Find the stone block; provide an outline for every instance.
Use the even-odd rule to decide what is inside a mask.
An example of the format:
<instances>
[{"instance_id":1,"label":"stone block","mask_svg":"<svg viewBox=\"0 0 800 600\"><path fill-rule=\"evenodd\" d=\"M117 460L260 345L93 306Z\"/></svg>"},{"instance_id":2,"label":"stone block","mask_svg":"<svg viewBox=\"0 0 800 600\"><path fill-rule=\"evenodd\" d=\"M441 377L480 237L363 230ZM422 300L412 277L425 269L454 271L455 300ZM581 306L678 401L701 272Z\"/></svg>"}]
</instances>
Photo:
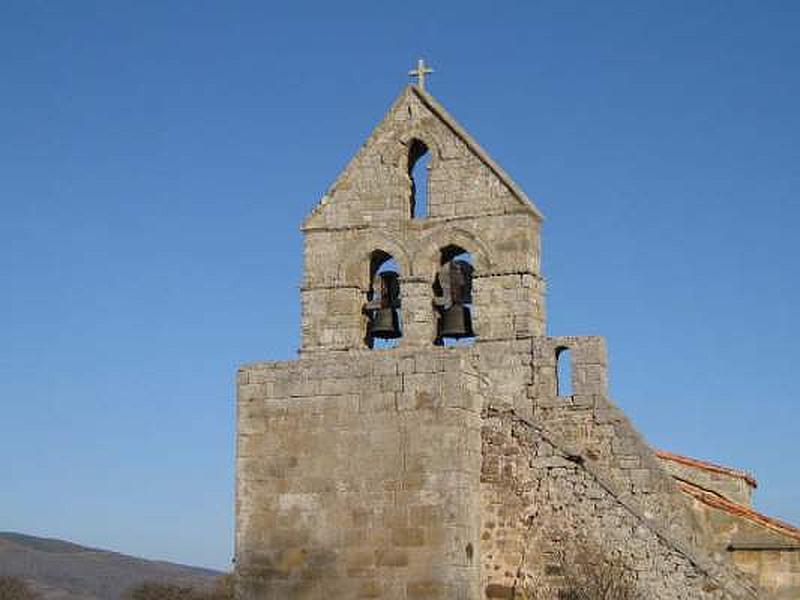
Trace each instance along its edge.
<instances>
[{"instance_id":1,"label":"stone block","mask_svg":"<svg viewBox=\"0 0 800 600\"><path fill-rule=\"evenodd\" d=\"M410 581L406 587L406 598L410 599L425 600L440 598L449 598L446 594L446 587L442 582L428 579L429 580Z\"/></svg>"},{"instance_id":2,"label":"stone block","mask_svg":"<svg viewBox=\"0 0 800 600\"><path fill-rule=\"evenodd\" d=\"M375 565L382 567L406 567L409 563L409 555L407 550L400 548L382 548L375 551Z\"/></svg>"}]
</instances>

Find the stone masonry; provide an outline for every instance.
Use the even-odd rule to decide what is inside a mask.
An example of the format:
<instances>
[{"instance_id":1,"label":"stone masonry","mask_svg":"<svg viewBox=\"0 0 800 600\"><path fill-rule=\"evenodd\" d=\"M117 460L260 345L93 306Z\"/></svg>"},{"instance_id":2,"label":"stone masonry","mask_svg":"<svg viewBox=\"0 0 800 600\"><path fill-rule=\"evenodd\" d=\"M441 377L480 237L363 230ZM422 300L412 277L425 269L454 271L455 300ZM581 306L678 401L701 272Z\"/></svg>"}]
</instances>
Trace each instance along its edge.
<instances>
[{"instance_id":1,"label":"stone masonry","mask_svg":"<svg viewBox=\"0 0 800 600\"><path fill-rule=\"evenodd\" d=\"M570 548L594 548L599 568L612 563L626 574L639 599L731 599L768 597L715 546L714 533L697 514L676 481L607 395L607 357L602 337L546 337L539 238L542 215L508 176L427 92L409 85L305 222L305 272L302 287L302 346L297 361L256 363L239 369L236 512L236 593L238 599L363 598L415 599L556 598L565 584L564 559ZM453 344L442 335L443 312L437 305L437 284L447 262L465 253L473 265L471 295L464 309L470 315L475 338ZM400 290L398 340L390 347L378 347L370 305L379 268L391 262L396 267ZM430 154L426 214L414 215L415 185L411 172L421 147ZM557 366L571 356L571 394L563 395Z\"/></svg>"},{"instance_id":2,"label":"stone masonry","mask_svg":"<svg viewBox=\"0 0 800 600\"><path fill-rule=\"evenodd\" d=\"M789 524L760 513L751 507L751 496L758 484L753 476L743 471L659 450L657 455L665 468L673 477L689 501L699 523L712 537L715 551L729 554L738 568L754 577L770 595L773 600L795 600L800 597L800 529Z\"/></svg>"}]
</instances>

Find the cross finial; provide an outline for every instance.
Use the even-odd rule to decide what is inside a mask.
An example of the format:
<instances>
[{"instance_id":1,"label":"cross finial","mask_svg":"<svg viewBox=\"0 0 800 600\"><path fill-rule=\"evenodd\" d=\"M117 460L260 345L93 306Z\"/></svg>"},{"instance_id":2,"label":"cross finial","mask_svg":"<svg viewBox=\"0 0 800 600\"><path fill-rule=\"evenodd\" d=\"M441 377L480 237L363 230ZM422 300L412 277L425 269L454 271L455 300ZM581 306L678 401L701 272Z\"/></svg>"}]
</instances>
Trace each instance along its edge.
<instances>
[{"instance_id":1,"label":"cross finial","mask_svg":"<svg viewBox=\"0 0 800 600\"><path fill-rule=\"evenodd\" d=\"M425 90L425 78L426 74L434 73L433 69L432 69L425 65L424 59L420 58L417 63L417 67L409 71L408 76L417 77L418 81L418 85L420 89Z\"/></svg>"}]
</instances>

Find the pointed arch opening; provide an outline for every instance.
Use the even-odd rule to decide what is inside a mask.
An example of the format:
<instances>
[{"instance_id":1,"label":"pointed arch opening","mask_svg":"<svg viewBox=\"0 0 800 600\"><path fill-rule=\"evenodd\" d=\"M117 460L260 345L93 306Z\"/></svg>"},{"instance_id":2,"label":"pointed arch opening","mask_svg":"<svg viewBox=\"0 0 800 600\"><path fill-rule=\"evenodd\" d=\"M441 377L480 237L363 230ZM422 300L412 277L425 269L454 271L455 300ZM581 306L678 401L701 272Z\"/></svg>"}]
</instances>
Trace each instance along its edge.
<instances>
[{"instance_id":1,"label":"pointed arch opening","mask_svg":"<svg viewBox=\"0 0 800 600\"><path fill-rule=\"evenodd\" d=\"M393 256L382 250L375 250L370 254L369 276L370 285L367 294L364 312L367 318L366 323L365 342L368 348L392 348L398 346L398 339L402 336L400 286L399 280L400 274L399 266Z\"/></svg>"},{"instance_id":2,"label":"pointed arch opening","mask_svg":"<svg viewBox=\"0 0 800 600\"><path fill-rule=\"evenodd\" d=\"M472 283L474 271L474 260L471 254L459 246L449 245L440 250L440 266L433 283L434 303L437 314L437 336L433 344L448 346L456 346L468 345L474 342L475 336L472 321Z\"/></svg>"},{"instance_id":3,"label":"pointed arch opening","mask_svg":"<svg viewBox=\"0 0 800 600\"><path fill-rule=\"evenodd\" d=\"M413 139L409 145L408 162L408 174L411 181L410 210L410 218L424 218L428 216L428 183L430 168L430 153L427 145L419 139Z\"/></svg>"}]
</instances>

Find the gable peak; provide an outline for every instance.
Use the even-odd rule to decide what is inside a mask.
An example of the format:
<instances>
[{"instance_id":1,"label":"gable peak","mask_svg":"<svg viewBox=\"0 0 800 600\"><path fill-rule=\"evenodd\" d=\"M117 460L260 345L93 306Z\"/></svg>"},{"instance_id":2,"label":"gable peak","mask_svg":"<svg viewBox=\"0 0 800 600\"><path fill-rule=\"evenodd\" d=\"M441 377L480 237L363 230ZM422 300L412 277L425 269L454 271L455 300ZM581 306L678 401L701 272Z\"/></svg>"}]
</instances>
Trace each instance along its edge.
<instances>
[{"instance_id":1,"label":"gable peak","mask_svg":"<svg viewBox=\"0 0 800 600\"><path fill-rule=\"evenodd\" d=\"M367 178L379 178L386 175L382 167L398 159L392 152L385 152L383 147L388 143L399 142L401 147L409 146L415 139L419 139L433 151L437 144L431 133L434 129L440 132L440 140L446 145L452 145L447 140L463 148L463 152L477 160L475 164L482 164L492 175L499 186L505 189L512 206L508 206L503 210L528 212L538 221L543 221L543 215L524 192L478 143L449 113L430 93L417 84L408 83L394 100L385 116L373 130L368 138L308 216L303 226L303 230L314 229L321 225L320 219L327 221L322 215L341 192L359 184L357 180L368 172ZM440 158L448 160L447 152L438 147Z\"/></svg>"}]
</instances>

